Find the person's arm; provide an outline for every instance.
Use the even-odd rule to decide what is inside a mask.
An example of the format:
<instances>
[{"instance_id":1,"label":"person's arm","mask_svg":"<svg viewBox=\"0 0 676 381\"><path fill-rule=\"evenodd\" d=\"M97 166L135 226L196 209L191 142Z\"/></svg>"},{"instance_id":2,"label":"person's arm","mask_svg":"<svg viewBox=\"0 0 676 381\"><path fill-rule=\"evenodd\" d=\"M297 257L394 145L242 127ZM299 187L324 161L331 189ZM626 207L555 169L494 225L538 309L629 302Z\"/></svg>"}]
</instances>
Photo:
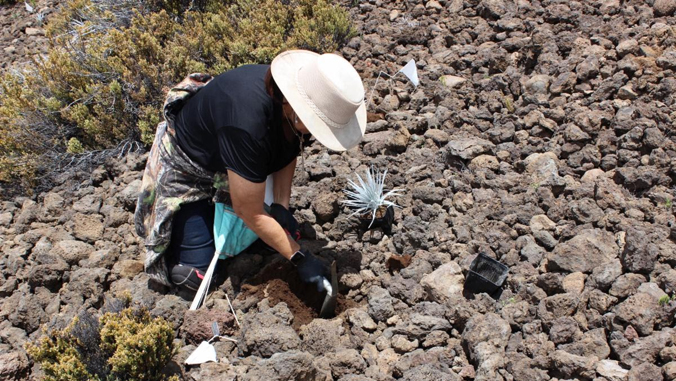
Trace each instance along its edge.
<instances>
[{"instance_id":1,"label":"person's arm","mask_svg":"<svg viewBox=\"0 0 676 381\"><path fill-rule=\"evenodd\" d=\"M296 158L293 161L283 168L273 174L273 185L274 203L282 205L288 210L289 206L291 192L291 188L296 165Z\"/></svg>"},{"instance_id":2,"label":"person's arm","mask_svg":"<svg viewBox=\"0 0 676 381\"><path fill-rule=\"evenodd\" d=\"M275 219L270 216L264 211L263 206L265 191L265 182L259 183L255 183L244 178L231 170L227 170L228 175L230 194L235 212L245 223L249 228L257 234L259 238L286 258L289 259L301 248L284 230Z\"/></svg>"}]
</instances>

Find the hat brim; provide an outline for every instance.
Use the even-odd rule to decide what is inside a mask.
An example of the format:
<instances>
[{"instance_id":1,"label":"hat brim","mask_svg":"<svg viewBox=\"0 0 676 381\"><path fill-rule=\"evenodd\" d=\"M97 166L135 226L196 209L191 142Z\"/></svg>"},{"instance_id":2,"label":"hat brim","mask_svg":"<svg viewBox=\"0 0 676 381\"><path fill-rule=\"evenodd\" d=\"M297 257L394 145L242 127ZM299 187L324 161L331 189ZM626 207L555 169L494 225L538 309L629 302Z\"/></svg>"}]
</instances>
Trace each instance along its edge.
<instances>
[{"instance_id":1,"label":"hat brim","mask_svg":"<svg viewBox=\"0 0 676 381\"><path fill-rule=\"evenodd\" d=\"M309 131L321 144L334 151L343 151L353 148L362 140L366 126L366 108L363 101L348 123L339 129L327 125L312 109L298 90L296 78L299 69L312 60L316 60L319 54L303 50L291 50L279 54L273 61L271 65L272 75L278 87L297 115Z\"/></svg>"}]
</instances>

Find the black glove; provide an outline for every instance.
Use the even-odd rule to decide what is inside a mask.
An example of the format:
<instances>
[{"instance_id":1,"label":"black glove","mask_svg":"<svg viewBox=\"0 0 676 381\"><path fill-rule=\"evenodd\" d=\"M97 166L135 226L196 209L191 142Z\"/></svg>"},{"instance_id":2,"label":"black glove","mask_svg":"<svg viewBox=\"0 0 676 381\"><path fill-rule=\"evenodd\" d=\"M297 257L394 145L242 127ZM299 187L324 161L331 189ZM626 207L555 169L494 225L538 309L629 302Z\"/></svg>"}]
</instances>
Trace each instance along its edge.
<instances>
[{"instance_id":1,"label":"black glove","mask_svg":"<svg viewBox=\"0 0 676 381\"><path fill-rule=\"evenodd\" d=\"M279 204L273 203L270 207L270 214L286 231L295 241L299 241L300 237L299 225L297 221L294 217L292 213L283 206Z\"/></svg>"},{"instance_id":2,"label":"black glove","mask_svg":"<svg viewBox=\"0 0 676 381\"><path fill-rule=\"evenodd\" d=\"M321 259L306 250L300 250L294 254L291 260L297 267L297 270L300 278L303 282L310 283L315 283L319 292L325 291L323 281L325 279L330 281L330 268Z\"/></svg>"}]
</instances>

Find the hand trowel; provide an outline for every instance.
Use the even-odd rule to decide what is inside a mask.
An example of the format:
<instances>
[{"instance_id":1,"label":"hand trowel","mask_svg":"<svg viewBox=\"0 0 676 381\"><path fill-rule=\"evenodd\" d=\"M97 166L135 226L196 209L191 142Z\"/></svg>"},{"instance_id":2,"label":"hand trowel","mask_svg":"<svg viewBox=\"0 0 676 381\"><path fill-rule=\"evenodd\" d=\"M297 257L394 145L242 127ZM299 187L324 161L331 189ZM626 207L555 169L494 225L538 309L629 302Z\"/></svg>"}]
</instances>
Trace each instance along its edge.
<instances>
[{"instance_id":1,"label":"hand trowel","mask_svg":"<svg viewBox=\"0 0 676 381\"><path fill-rule=\"evenodd\" d=\"M336 264L335 260L331 266L331 279L322 278L324 288L326 291L326 295L321 308L319 315L322 318L329 318L335 316L335 310L337 302L338 290Z\"/></svg>"}]
</instances>

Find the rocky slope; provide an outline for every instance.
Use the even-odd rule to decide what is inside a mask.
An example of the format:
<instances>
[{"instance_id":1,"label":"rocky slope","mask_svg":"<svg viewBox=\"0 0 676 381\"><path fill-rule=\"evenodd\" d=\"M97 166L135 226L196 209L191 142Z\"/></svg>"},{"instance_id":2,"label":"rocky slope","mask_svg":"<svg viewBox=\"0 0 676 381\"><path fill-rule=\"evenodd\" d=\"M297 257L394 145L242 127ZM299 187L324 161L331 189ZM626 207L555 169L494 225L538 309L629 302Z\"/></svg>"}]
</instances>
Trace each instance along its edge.
<instances>
[{"instance_id":1,"label":"rocky slope","mask_svg":"<svg viewBox=\"0 0 676 381\"><path fill-rule=\"evenodd\" d=\"M297 170L292 203L303 226L304 245L338 264L341 296L336 319L316 319L316 295L300 287L292 269L277 256L258 249L222 263L223 282L206 303L210 313L186 314L188 303L167 290L151 286L142 271L142 243L133 233L132 214L145 156L136 154L68 179L48 193L3 202L0 214L0 379L37 379L41 372L26 359L22 344L39 336L41 327L62 327L83 310L97 311L107 297L130 289L134 300L171 321L185 344L171 369L192 380L546 380L647 381L676 379L676 302L658 302L676 291L676 220L672 203L676 196L676 78L676 1L572 1L435 0L350 3L360 32L341 52L361 72L369 94L380 70L392 75L412 58L417 62L421 83L416 89L400 75L391 81L380 80L371 100L368 131L360 148L341 154L328 152L316 143L308 149L304 167ZM347 179L372 166L388 170L387 186L404 189L392 234L362 230L339 203ZM469 264L480 251L509 266L509 277L497 301L486 294L462 296L462 284ZM221 362L187 369L178 365L207 333L204 326L218 320L223 330L239 340L238 344L223 342L216 345ZM241 326L229 315L225 292L232 298Z\"/></svg>"},{"instance_id":2,"label":"rocky slope","mask_svg":"<svg viewBox=\"0 0 676 381\"><path fill-rule=\"evenodd\" d=\"M20 1L12 5L0 5L0 69L9 70L14 65L21 65L30 61L30 57L37 54L46 53L48 44L44 29L44 25L60 0L41 0L37 1L27 1L31 11L29 11L24 2Z\"/></svg>"}]
</instances>

